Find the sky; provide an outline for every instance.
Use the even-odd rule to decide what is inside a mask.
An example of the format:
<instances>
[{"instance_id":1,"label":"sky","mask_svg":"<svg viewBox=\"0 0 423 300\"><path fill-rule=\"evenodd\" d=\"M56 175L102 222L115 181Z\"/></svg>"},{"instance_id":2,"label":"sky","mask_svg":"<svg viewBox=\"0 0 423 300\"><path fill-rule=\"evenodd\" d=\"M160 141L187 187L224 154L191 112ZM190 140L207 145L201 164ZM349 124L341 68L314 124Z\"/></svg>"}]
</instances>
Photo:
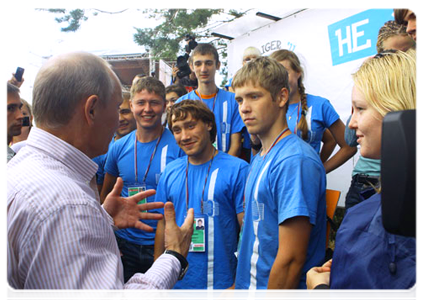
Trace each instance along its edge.
<instances>
[{"instance_id":1,"label":"sky","mask_svg":"<svg viewBox=\"0 0 423 300\"><path fill-rule=\"evenodd\" d=\"M142 28L155 26L158 21L144 18L141 10L131 9L119 14L110 14L100 13L96 16L91 15L87 21L82 23L81 28L76 32L65 33L60 31L61 25L54 20L58 15L25 7L23 8L10 8L5 17L9 19L2 27L7 37L5 40L9 41L7 49L2 49L4 57L8 57L2 61L2 80L9 80L18 66L25 69L24 77L25 81L21 87L21 98L31 101L32 86L35 76L43 61L43 57L47 57L70 51L82 50L95 53L101 53L108 52L124 54L133 53L144 53L144 48L133 42L133 36L136 31L134 27ZM4 30L11 24L13 24L13 31ZM12 21L10 16L20 16ZM112 9L109 11L120 11L121 9Z\"/></svg>"}]
</instances>

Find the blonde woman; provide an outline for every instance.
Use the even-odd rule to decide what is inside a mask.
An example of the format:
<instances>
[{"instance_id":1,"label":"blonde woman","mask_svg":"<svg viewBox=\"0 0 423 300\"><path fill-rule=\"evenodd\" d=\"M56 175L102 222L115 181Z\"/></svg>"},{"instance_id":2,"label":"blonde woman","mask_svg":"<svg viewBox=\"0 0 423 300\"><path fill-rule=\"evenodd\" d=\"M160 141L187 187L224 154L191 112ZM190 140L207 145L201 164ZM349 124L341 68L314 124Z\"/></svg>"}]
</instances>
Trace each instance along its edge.
<instances>
[{"instance_id":1,"label":"blonde woman","mask_svg":"<svg viewBox=\"0 0 423 300\"><path fill-rule=\"evenodd\" d=\"M375 195L351 208L345 217L337 233L336 242L333 259L321 267L312 268L307 275L307 287L311 289L324 286L336 289L404 289L411 288L415 283L416 272L415 267L415 238L401 236L388 233L382 225L381 202L380 189ZM353 75L354 85L352 95L353 116L348 127L356 130L361 156L379 160L381 153L382 127L383 118L389 112L416 109L416 75L415 50L410 50L406 52L398 51L382 52L364 63L358 71Z\"/></svg>"}]
</instances>

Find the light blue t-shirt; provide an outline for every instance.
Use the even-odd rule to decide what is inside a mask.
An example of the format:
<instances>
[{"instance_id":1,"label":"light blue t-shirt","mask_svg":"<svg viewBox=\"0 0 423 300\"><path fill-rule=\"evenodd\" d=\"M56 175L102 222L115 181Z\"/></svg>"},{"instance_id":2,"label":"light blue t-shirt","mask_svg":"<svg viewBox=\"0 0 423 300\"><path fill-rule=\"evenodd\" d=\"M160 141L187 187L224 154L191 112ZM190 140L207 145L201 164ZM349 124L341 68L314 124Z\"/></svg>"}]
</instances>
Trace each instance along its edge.
<instances>
[{"instance_id":1,"label":"light blue t-shirt","mask_svg":"<svg viewBox=\"0 0 423 300\"><path fill-rule=\"evenodd\" d=\"M227 153L230 148L230 139L232 134L240 132L243 128L245 126L238 112L238 105L235 100L235 94L221 89L219 89L215 98L207 99L203 99L203 102L214 112L217 130L217 149ZM182 96L175 102L178 103L185 99L195 100L201 100L195 91L191 91L191 92ZM214 110L213 107L213 102L214 104Z\"/></svg>"},{"instance_id":2,"label":"light blue t-shirt","mask_svg":"<svg viewBox=\"0 0 423 300\"><path fill-rule=\"evenodd\" d=\"M275 145L265 158L259 155L255 155L252 162L250 174L245 189L245 200L246 204L242 237L240 245L235 289L267 289L269 275L279 248L279 225L288 219L305 215L313 226L309 241L306 261L303 268L299 288L306 288L305 279L306 272L312 267L322 265L325 255L326 227L326 174L320 159L310 146L294 134L290 134Z\"/></svg>"},{"instance_id":3,"label":"light blue t-shirt","mask_svg":"<svg viewBox=\"0 0 423 300\"><path fill-rule=\"evenodd\" d=\"M214 158L209 169L210 161L200 165L188 165L188 208L194 208L195 218L204 218L205 232L205 252L189 252L187 259L189 263L189 268L184 278L175 285L175 289L206 289L210 287L216 289L226 289L234 283L237 261L234 253L237 251L237 244L239 229L237 214L243 212L243 202L244 188L249 166L245 161L220 151ZM187 156L176 160L169 164L161 177L157 190L156 201L170 201L175 204L176 222L180 227L185 219L187 211L186 182ZM203 189L204 189L203 214L201 209Z\"/></svg>"},{"instance_id":4,"label":"light blue t-shirt","mask_svg":"<svg viewBox=\"0 0 423 300\"><path fill-rule=\"evenodd\" d=\"M306 117L309 130L308 133L308 138L306 142L312 146L319 155L320 152L321 144L324 131L340 118L339 116L329 101L322 97L307 94L307 101L308 111ZM301 106L301 102L289 105L286 117L290 131L294 133L297 125L301 117L302 108ZM301 130L297 130L297 135L301 138Z\"/></svg>"},{"instance_id":5,"label":"light blue t-shirt","mask_svg":"<svg viewBox=\"0 0 423 300\"><path fill-rule=\"evenodd\" d=\"M157 139L147 143L142 143L137 140L137 181L135 178L135 148L136 130L129 134L114 143L108 153L105 168L105 172L113 176L122 178L124 183L121 195L124 197L128 197L128 187L143 185L142 181L149 164L151 156L157 143ZM160 176L168 163L185 154L177 144L172 134L168 129L164 129L160 142L157 146L157 149L147 174L145 184L147 189L156 189ZM134 228L129 228L116 231L115 233L120 237L136 244L143 245L154 245L155 232L147 232ZM157 225L157 220L143 220L144 223L156 229ZM147 198L147 202L155 202L155 195ZM148 212L161 212L151 210Z\"/></svg>"}]
</instances>

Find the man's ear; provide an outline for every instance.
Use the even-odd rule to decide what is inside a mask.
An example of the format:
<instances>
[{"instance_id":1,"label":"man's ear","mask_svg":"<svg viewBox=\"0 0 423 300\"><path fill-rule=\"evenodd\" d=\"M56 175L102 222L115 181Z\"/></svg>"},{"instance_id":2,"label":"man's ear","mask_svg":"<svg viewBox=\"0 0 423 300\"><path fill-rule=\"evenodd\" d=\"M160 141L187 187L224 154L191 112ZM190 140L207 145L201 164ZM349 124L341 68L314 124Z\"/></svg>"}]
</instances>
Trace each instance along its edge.
<instances>
[{"instance_id":1,"label":"man's ear","mask_svg":"<svg viewBox=\"0 0 423 300\"><path fill-rule=\"evenodd\" d=\"M288 102L289 98L289 93L288 89L284 87L284 88L281 89L278 95L278 99L279 105L281 108L285 106Z\"/></svg>"},{"instance_id":2,"label":"man's ear","mask_svg":"<svg viewBox=\"0 0 423 300\"><path fill-rule=\"evenodd\" d=\"M221 65L221 64L220 60L217 64L216 69L217 70L219 70Z\"/></svg>"},{"instance_id":3,"label":"man's ear","mask_svg":"<svg viewBox=\"0 0 423 300\"><path fill-rule=\"evenodd\" d=\"M88 124L91 126L95 119L98 115L99 99L97 95L93 95L91 96L90 96L86 99L84 108L85 118Z\"/></svg>"}]
</instances>

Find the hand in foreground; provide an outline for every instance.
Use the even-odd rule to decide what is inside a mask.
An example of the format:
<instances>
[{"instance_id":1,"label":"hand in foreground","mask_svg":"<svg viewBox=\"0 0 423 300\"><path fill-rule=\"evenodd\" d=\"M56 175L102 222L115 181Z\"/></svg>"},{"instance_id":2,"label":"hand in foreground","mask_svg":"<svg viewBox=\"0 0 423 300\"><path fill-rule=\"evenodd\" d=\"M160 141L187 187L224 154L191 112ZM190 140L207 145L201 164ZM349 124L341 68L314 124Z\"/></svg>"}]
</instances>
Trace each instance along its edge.
<instances>
[{"instance_id":1,"label":"hand in foreground","mask_svg":"<svg viewBox=\"0 0 423 300\"><path fill-rule=\"evenodd\" d=\"M186 257L188 253L189 248L191 241L191 237L193 233L194 215L194 211L192 208L188 210L187 216L184 222L181 227L178 227L175 220L175 213L174 206L172 202L167 202L164 207L165 225L165 249L175 251Z\"/></svg>"},{"instance_id":2,"label":"hand in foreground","mask_svg":"<svg viewBox=\"0 0 423 300\"><path fill-rule=\"evenodd\" d=\"M140 219L149 220L151 219L156 220L162 219L162 214L156 213L140 212L147 210L162 208L164 203L160 202L157 202L138 204L139 201L155 194L155 190L148 190L126 198L120 196L123 186L123 180L119 177L116 182L112 191L107 196L103 204L103 207L113 219L114 225L121 229L132 227L149 232L154 232L153 228L141 222Z\"/></svg>"},{"instance_id":3,"label":"hand in foreground","mask_svg":"<svg viewBox=\"0 0 423 300\"><path fill-rule=\"evenodd\" d=\"M312 268L307 272L307 276L306 281L307 289L313 289L317 286L321 284L324 284L329 285L330 274L332 262L332 258L320 267L316 267Z\"/></svg>"},{"instance_id":4,"label":"hand in foreground","mask_svg":"<svg viewBox=\"0 0 423 300\"><path fill-rule=\"evenodd\" d=\"M225 300L223 299L229 300L233 300L234 298L235 288L235 284L234 282L233 286L229 287L225 290L223 290L223 291L220 295L216 300Z\"/></svg>"}]
</instances>

